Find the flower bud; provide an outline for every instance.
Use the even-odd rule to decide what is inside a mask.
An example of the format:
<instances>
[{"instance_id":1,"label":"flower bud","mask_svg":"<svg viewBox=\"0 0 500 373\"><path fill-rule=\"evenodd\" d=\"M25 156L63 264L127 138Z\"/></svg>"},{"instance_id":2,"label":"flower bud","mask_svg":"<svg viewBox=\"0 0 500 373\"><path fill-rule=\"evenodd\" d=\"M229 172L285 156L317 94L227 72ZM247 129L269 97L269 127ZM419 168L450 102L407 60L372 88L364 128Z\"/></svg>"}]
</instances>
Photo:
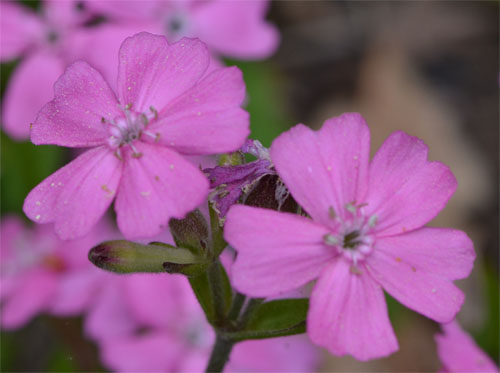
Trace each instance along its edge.
<instances>
[{"instance_id":1,"label":"flower bud","mask_svg":"<svg viewBox=\"0 0 500 373\"><path fill-rule=\"evenodd\" d=\"M203 263L203 259L193 254L190 250L182 248L178 248L165 244L152 243L154 244L144 245L124 240L118 240L104 242L91 249L88 256L89 260L98 267L105 270L118 273L127 273L146 272L150 273L157 272L165 272L164 263L172 263L186 265Z\"/></svg>"}]
</instances>

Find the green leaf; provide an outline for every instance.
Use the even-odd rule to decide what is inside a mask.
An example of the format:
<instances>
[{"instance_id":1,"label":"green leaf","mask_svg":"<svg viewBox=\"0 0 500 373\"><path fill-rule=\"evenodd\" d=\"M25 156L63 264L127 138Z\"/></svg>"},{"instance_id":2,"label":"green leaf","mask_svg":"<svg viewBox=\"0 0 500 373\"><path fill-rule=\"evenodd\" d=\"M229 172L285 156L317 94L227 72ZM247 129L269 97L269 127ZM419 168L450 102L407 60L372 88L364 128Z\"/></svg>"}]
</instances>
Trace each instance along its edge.
<instances>
[{"instance_id":1,"label":"green leaf","mask_svg":"<svg viewBox=\"0 0 500 373\"><path fill-rule=\"evenodd\" d=\"M249 318L246 328L250 330L277 330L291 327L305 321L307 314L309 302L308 298L299 298L295 299L283 299L262 303Z\"/></svg>"},{"instance_id":2,"label":"green leaf","mask_svg":"<svg viewBox=\"0 0 500 373\"><path fill-rule=\"evenodd\" d=\"M220 335L227 339L235 342L247 340L258 339L265 339L286 336L301 334L306 332L306 322L304 321L289 328L270 330L245 330L233 332L219 332Z\"/></svg>"},{"instance_id":3,"label":"green leaf","mask_svg":"<svg viewBox=\"0 0 500 373\"><path fill-rule=\"evenodd\" d=\"M285 299L272 301L263 303L254 310L241 331L224 333L226 337L234 340L259 339L298 334L305 332L306 321L309 301L305 298L297 299Z\"/></svg>"},{"instance_id":4,"label":"green leaf","mask_svg":"<svg viewBox=\"0 0 500 373\"><path fill-rule=\"evenodd\" d=\"M186 264L199 264L204 263L204 258L194 255L190 250L182 248L177 248L167 244L159 243L153 243L149 245L145 245L123 240L118 240L104 242L91 249L88 256L90 261L98 267L112 272L121 273L126 273L147 272L151 273L158 272L165 272L164 263Z\"/></svg>"}]
</instances>

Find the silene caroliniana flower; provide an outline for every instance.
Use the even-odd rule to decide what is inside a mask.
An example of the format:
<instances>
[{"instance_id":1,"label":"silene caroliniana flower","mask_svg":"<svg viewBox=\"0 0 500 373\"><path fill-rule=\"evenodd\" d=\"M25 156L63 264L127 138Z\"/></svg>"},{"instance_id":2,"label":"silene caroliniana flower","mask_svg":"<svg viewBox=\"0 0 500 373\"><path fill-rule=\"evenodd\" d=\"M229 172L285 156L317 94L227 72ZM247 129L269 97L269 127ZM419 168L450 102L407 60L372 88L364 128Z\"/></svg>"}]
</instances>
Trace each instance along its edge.
<instances>
[{"instance_id":1,"label":"silene caroliniana flower","mask_svg":"<svg viewBox=\"0 0 500 373\"><path fill-rule=\"evenodd\" d=\"M389 320L382 288L406 306L438 322L450 322L463 304L464 294L453 284L453 280L464 278L470 273L475 255L472 243L465 233L457 230L424 227L444 206L456 189L456 181L448 167L438 162L427 162L427 148L421 140L401 132L394 132L369 162L370 137L367 125L359 114L345 114L327 121L317 133L303 125L298 125L276 139L271 146L271 159L277 171L294 198L310 217L239 205L232 207L227 216L225 239L239 252L232 273L233 284L241 292L257 297L265 297L288 291L317 279L312 292L307 322L307 332L312 341L337 355L349 354L362 361L388 355L399 348Z\"/></svg>"},{"instance_id":2,"label":"silene caroliniana flower","mask_svg":"<svg viewBox=\"0 0 500 373\"><path fill-rule=\"evenodd\" d=\"M66 64L73 62L80 50L85 32L82 26L88 14L78 7L77 1L45 1L41 7L40 14L36 14L33 10L14 1L0 1L0 16L0 61L4 62L16 59L22 58L9 81L5 94L2 110L2 128L10 136L18 140L26 140L29 136L29 125L34 119L40 107L51 99L53 83L64 71Z\"/></svg>"},{"instance_id":3,"label":"silene caroliniana flower","mask_svg":"<svg viewBox=\"0 0 500 373\"><path fill-rule=\"evenodd\" d=\"M259 59L269 57L276 49L279 41L279 34L277 29L265 20L265 15L270 2L266 0L234 1L216 0L198 2L194 1L143 0L114 0L110 1L96 0L86 1L87 6L98 14L102 14L113 23L127 27L136 27L142 30L165 35L169 41L176 41L183 37L198 37L206 43L211 51L216 54L241 59Z\"/></svg>"},{"instance_id":4,"label":"silene caroliniana flower","mask_svg":"<svg viewBox=\"0 0 500 373\"><path fill-rule=\"evenodd\" d=\"M456 321L441 325L444 334L437 334L435 337L439 357L443 365L442 372L454 373L463 372L499 372L498 368L490 357L478 347L473 338L464 331Z\"/></svg>"},{"instance_id":5,"label":"silene caroliniana flower","mask_svg":"<svg viewBox=\"0 0 500 373\"><path fill-rule=\"evenodd\" d=\"M83 311L92 299L95 288L101 272L90 264L87 258L88 249L106 238L110 238L108 226L104 221L100 223L98 228L93 230L86 236L77 240L67 241L61 241L49 226L37 225L32 228L26 227L21 218L13 215L3 217L0 225L1 247L0 285L1 315L1 327L5 329L17 328L28 322L38 313L47 312L58 315L73 316Z\"/></svg>"},{"instance_id":6,"label":"silene caroliniana flower","mask_svg":"<svg viewBox=\"0 0 500 373\"><path fill-rule=\"evenodd\" d=\"M146 237L159 233L171 217L180 218L200 204L208 194L208 182L202 172L186 160L182 155L201 155L234 151L243 144L249 132L248 113L240 108L245 94L245 86L240 72L236 67L218 69L205 75L210 59L205 44L197 39L184 39L169 45L164 36L141 33L125 40L120 48L117 96L96 69L81 61L72 64L54 86L55 98L41 109L31 131L31 141L36 144L54 144L71 147L92 147L90 149L46 179L31 191L24 202L24 211L29 218L39 223L55 223L55 231L63 240L78 237L89 231L107 209L116 196L115 207L119 229L127 237Z\"/></svg>"},{"instance_id":7,"label":"silene caroliniana flower","mask_svg":"<svg viewBox=\"0 0 500 373\"><path fill-rule=\"evenodd\" d=\"M96 341L99 347L102 361L109 368L117 371L194 372L203 371L206 367L215 338L214 334L185 277L178 275L160 276L152 274L135 274L127 276L118 276L108 275L109 279L102 282L101 292L96 296L85 321L86 334ZM265 372L314 371L319 361L319 354L305 336L294 336L271 339L241 342L235 345L229 362L225 369L226 372L258 371Z\"/></svg>"}]
</instances>

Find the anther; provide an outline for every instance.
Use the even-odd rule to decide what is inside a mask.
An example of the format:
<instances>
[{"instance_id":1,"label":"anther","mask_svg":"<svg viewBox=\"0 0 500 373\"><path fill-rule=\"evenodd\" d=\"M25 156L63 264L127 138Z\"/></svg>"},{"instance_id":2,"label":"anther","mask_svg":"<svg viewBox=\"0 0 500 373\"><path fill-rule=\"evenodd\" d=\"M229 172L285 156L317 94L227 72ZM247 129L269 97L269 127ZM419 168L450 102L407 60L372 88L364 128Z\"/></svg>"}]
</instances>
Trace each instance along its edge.
<instances>
[{"instance_id":1,"label":"anther","mask_svg":"<svg viewBox=\"0 0 500 373\"><path fill-rule=\"evenodd\" d=\"M352 203L348 203L345 205L345 209L353 214L355 214L357 209L353 202Z\"/></svg>"},{"instance_id":2,"label":"anther","mask_svg":"<svg viewBox=\"0 0 500 373\"><path fill-rule=\"evenodd\" d=\"M330 218L334 219L336 218L336 214L334 209L331 205L328 210L328 211Z\"/></svg>"},{"instance_id":3,"label":"anther","mask_svg":"<svg viewBox=\"0 0 500 373\"><path fill-rule=\"evenodd\" d=\"M153 113L155 121L157 118L158 120L158 111L152 106L150 106L150 111Z\"/></svg>"},{"instance_id":4,"label":"anther","mask_svg":"<svg viewBox=\"0 0 500 373\"><path fill-rule=\"evenodd\" d=\"M328 233L323 236L323 241L328 245L333 246L337 246L341 243L340 242L339 238L333 235Z\"/></svg>"},{"instance_id":5,"label":"anther","mask_svg":"<svg viewBox=\"0 0 500 373\"><path fill-rule=\"evenodd\" d=\"M378 218L378 216L377 215L373 215L369 217L368 224L371 229L372 228L376 225Z\"/></svg>"}]
</instances>

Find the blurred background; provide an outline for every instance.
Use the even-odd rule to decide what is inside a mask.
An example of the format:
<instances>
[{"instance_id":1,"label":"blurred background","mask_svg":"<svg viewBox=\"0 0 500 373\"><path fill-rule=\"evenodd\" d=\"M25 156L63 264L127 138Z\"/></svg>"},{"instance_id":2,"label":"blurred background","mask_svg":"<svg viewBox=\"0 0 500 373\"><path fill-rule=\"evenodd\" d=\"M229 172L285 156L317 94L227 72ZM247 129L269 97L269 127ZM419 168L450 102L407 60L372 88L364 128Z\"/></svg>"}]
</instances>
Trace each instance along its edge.
<instances>
[{"instance_id":1,"label":"blurred background","mask_svg":"<svg viewBox=\"0 0 500 373\"><path fill-rule=\"evenodd\" d=\"M495 1L425 2L303 1L279 1L271 3L267 19L278 27L281 37L280 45L275 54L266 60L246 62L226 59L226 63L242 68L248 91L247 107L251 115L252 138L258 139L267 147L278 134L300 122L317 129L328 118L349 111L361 112L371 127L373 154L392 131L402 130L421 138L430 146L430 158L448 164L458 180L458 189L446 208L433 222L435 226L452 227L466 231L474 242L477 256L473 272L469 278L458 283L466 295L466 301L459 315L460 322L490 356L499 361L499 260L498 223L499 194L499 4ZM20 329L2 332L0 371L105 371L99 360L97 347L82 335L82 318L59 318L42 314ZM362 363L349 357L338 358L323 354L319 371L437 371L439 367L433 336L439 330L435 323L407 309L388 297L391 319L400 344L400 351L388 358ZM70 154L65 149L48 146L36 147L30 143L14 141L1 132L1 214L22 213L22 203L27 194L35 185L70 159ZM2 95L18 60L1 65ZM39 2L27 1L23 5L36 9Z\"/></svg>"}]
</instances>

